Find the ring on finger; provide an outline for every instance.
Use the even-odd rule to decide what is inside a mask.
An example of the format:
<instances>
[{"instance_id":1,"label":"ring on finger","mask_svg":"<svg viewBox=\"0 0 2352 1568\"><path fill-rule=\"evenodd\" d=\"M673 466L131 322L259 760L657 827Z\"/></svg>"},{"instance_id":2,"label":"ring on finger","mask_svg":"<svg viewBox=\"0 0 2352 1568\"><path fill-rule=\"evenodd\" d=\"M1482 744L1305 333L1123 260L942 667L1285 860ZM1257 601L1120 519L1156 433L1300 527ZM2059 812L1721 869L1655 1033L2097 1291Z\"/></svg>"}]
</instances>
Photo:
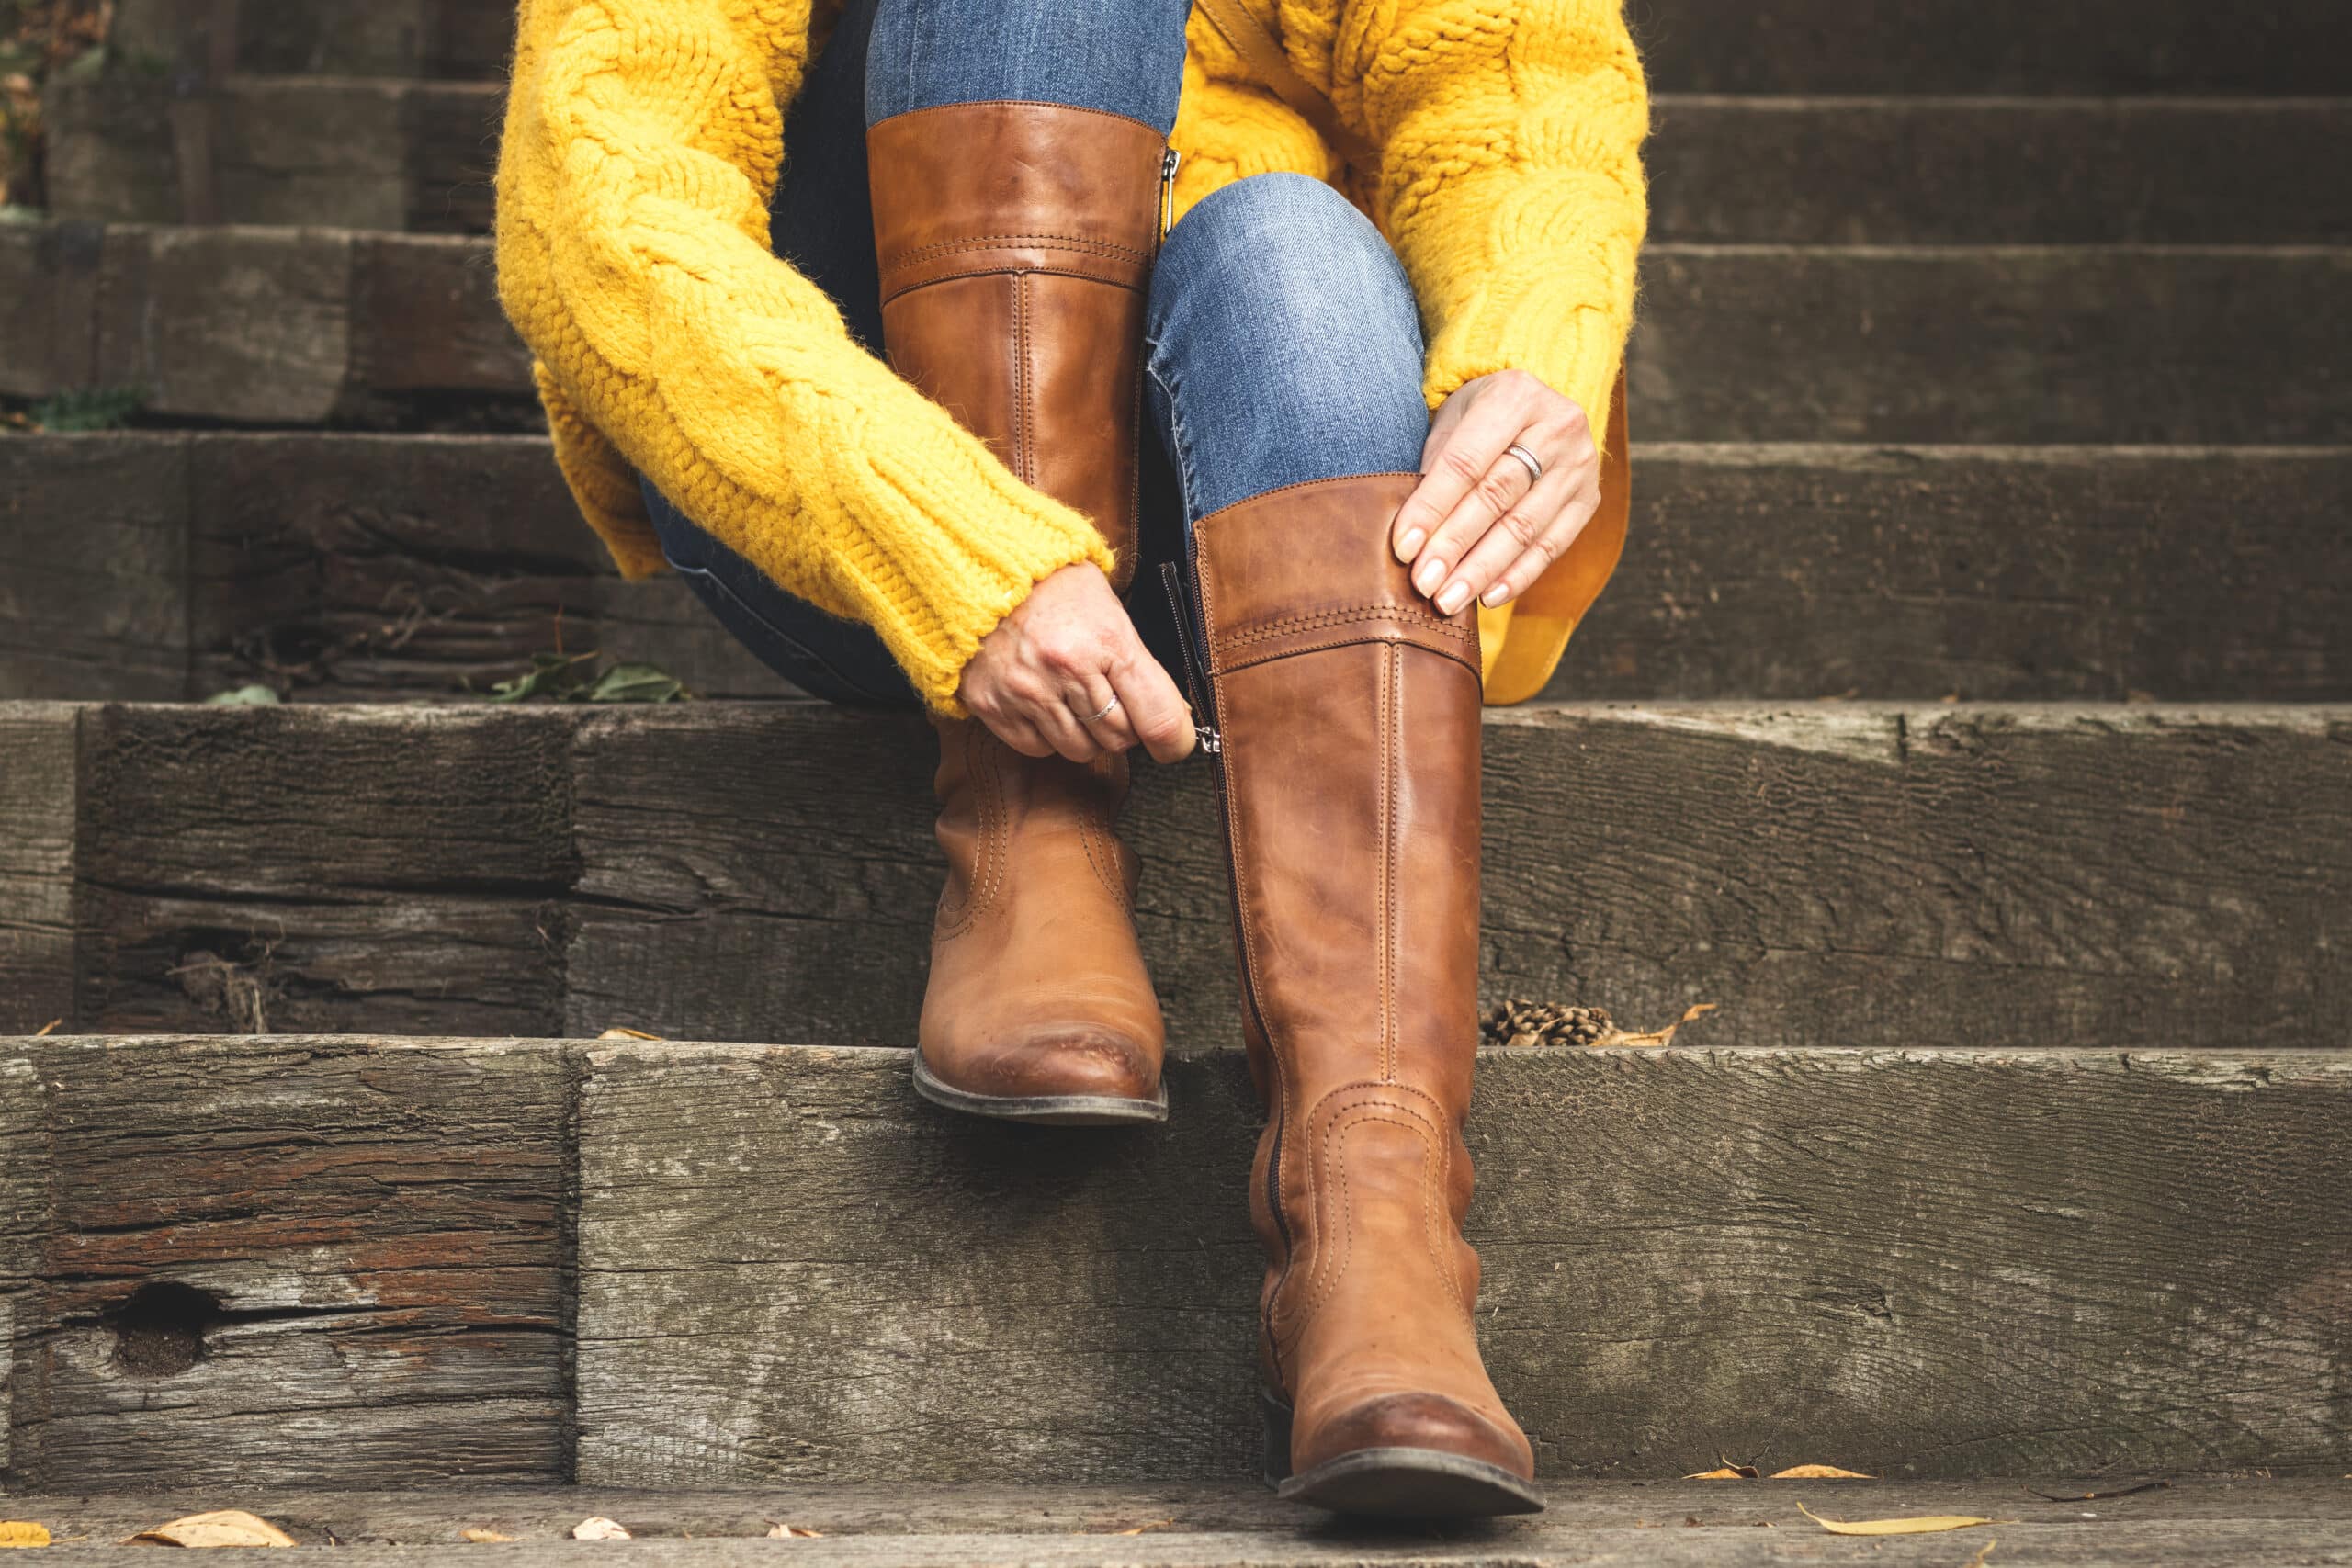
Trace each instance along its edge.
<instances>
[{"instance_id":1,"label":"ring on finger","mask_svg":"<svg viewBox=\"0 0 2352 1568\"><path fill-rule=\"evenodd\" d=\"M1522 444L1514 442L1507 449L1507 455L1519 460L1528 469L1531 484L1541 479L1544 471L1544 464L1532 450Z\"/></svg>"},{"instance_id":2,"label":"ring on finger","mask_svg":"<svg viewBox=\"0 0 2352 1568\"><path fill-rule=\"evenodd\" d=\"M1114 694L1107 704L1097 712L1085 717L1084 722L1091 725L1101 721L1120 708L1122 700Z\"/></svg>"}]
</instances>

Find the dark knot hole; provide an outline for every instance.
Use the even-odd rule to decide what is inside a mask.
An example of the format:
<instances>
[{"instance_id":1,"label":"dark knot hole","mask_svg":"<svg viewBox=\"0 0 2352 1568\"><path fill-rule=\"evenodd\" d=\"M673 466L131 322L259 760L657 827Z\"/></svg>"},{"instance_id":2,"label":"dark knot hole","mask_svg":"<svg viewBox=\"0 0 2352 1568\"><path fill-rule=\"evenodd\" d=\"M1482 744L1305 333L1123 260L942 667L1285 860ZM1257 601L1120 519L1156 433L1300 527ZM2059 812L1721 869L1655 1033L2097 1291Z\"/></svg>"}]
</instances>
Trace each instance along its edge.
<instances>
[{"instance_id":1,"label":"dark knot hole","mask_svg":"<svg viewBox=\"0 0 2352 1568\"><path fill-rule=\"evenodd\" d=\"M178 1283L158 1282L142 1286L108 1317L116 1337L115 1359L119 1368L136 1377L166 1378L189 1370L205 1357L205 1334L221 1316L221 1302L209 1292Z\"/></svg>"}]
</instances>

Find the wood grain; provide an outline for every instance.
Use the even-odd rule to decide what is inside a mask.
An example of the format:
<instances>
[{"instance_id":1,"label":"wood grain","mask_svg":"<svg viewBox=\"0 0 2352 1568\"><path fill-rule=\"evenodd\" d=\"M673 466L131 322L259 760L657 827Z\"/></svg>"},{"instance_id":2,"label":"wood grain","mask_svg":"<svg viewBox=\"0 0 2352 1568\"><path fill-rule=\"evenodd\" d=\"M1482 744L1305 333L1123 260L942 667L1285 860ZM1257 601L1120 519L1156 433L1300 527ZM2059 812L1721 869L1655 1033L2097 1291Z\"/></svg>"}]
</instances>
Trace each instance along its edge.
<instances>
[{"instance_id":1,"label":"wood grain","mask_svg":"<svg viewBox=\"0 0 2352 1568\"><path fill-rule=\"evenodd\" d=\"M19 1393L16 1483L103 1491L158 1483L216 1488L275 1484L411 1483L456 1477L560 1480L567 1467L563 1267L568 1087L560 1052L494 1043L150 1039L16 1043L46 1089L48 1224L40 1245L38 1313L18 1312L19 1355L34 1347L35 1387ZM182 1356L159 1361L130 1351L121 1316L139 1292L166 1284L203 1294Z\"/></svg>"},{"instance_id":2,"label":"wood grain","mask_svg":"<svg viewBox=\"0 0 2352 1568\"><path fill-rule=\"evenodd\" d=\"M2352 1450L2334 1392L2352 1369L2352 1219L2337 1198L2352 1167L2352 1057L2061 1052L1676 1051L1487 1053L1471 1132L1483 1182L1470 1226L1488 1271L1479 1318L1492 1369L1550 1475L1667 1476L1710 1466L1719 1452L1813 1457L1905 1477L2277 1465L2339 1470ZM1252 1125L1245 1073L1231 1058L1175 1068L1169 1125L1127 1140L1017 1132L935 1113L911 1098L900 1053L657 1045L592 1048L581 1104L580 1476L641 1484L1037 1477L1064 1481L1246 1477L1256 1462L1250 1404L1256 1265L1243 1202Z\"/></svg>"},{"instance_id":3,"label":"wood grain","mask_svg":"<svg viewBox=\"0 0 2352 1568\"><path fill-rule=\"evenodd\" d=\"M74 1015L76 816L79 802L77 749L81 710L67 706L0 702L0 1034L28 1034Z\"/></svg>"}]
</instances>

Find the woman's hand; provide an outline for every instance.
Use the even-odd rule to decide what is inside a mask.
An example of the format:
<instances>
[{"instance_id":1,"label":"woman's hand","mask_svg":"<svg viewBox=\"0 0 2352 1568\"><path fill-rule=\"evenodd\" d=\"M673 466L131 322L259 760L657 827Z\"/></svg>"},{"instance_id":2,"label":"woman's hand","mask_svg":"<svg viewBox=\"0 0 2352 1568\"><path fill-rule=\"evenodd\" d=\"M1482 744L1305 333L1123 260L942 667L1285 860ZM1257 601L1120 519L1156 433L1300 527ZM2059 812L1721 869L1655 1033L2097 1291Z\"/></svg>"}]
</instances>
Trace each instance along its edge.
<instances>
[{"instance_id":1,"label":"woman's hand","mask_svg":"<svg viewBox=\"0 0 2352 1568\"><path fill-rule=\"evenodd\" d=\"M1394 520L1392 543L1398 558L1411 567L1414 587L1449 616L1475 598L1489 606L1499 605L1525 592L1568 547L1599 507L1599 456L1584 409L1530 373L1511 369L1478 377L1457 389L1435 412L1420 464L1423 479ZM1515 443L1532 452L1544 470L1540 479L1510 449Z\"/></svg>"},{"instance_id":2,"label":"woman's hand","mask_svg":"<svg viewBox=\"0 0 2352 1568\"><path fill-rule=\"evenodd\" d=\"M1012 749L1036 759L1057 753L1077 763L1141 744L1158 761L1173 762L1190 753L1196 740L1188 705L1167 672L1146 649L1107 578L1091 562L1077 562L1051 573L984 638L963 671L958 695L968 711Z\"/></svg>"}]
</instances>

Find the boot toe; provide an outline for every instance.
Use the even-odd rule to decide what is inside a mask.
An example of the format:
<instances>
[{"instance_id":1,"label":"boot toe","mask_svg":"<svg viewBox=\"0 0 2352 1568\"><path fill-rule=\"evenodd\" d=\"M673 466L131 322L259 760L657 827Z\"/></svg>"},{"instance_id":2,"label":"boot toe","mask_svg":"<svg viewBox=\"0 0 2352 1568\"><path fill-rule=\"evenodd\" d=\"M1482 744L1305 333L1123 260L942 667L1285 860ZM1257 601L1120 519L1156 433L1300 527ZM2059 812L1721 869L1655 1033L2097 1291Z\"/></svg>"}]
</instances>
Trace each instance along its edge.
<instances>
[{"instance_id":1,"label":"boot toe","mask_svg":"<svg viewBox=\"0 0 2352 1568\"><path fill-rule=\"evenodd\" d=\"M1453 1455L1490 1464L1525 1479L1533 1478L1533 1457L1526 1438L1507 1415L1498 1419L1445 1395L1428 1393L1383 1394L1362 1402L1323 1421L1312 1440L1312 1451L1295 1454L1293 1462L1303 1472L1346 1455L1371 1450L1409 1449Z\"/></svg>"}]
</instances>

